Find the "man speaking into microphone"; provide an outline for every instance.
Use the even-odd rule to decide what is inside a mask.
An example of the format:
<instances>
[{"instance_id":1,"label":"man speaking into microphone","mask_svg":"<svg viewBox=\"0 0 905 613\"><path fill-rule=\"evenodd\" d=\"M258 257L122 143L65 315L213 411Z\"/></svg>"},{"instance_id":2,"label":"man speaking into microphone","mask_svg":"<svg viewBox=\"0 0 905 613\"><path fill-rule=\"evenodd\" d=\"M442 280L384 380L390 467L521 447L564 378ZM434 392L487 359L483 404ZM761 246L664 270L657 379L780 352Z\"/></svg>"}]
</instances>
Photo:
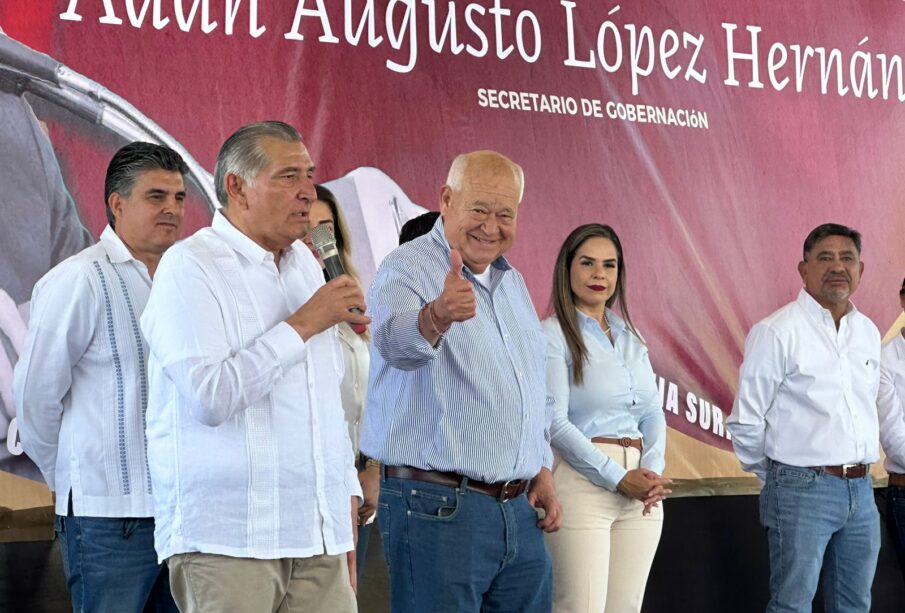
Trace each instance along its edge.
<instances>
[{"instance_id":1,"label":"man speaking into microphone","mask_svg":"<svg viewBox=\"0 0 905 613\"><path fill-rule=\"evenodd\" d=\"M332 328L338 323L368 324L361 289L345 274L325 284L321 269L307 247L298 240L306 234L310 203L317 197L312 179L314 164L297 131L283 122L265 122L241 127L221 148L214 173L220 208L211 225L183 242L161 264L141 323L152 354L149 363L148 443L157 527L155 545L159 558L168 560L173 595L182 612L307 610L334 613L355 611L354 578L353 532L361 492L341 403L342 352Z\"/></svg>"},{"instance_id":2,"label":"man speaking into microphone","mask_svg":"<svg viewBox=\"0 0 905 613\"><path fill-rule=\"evenodd\" d=\"M503 256L513 243L523 187L523 170L508 158L489 150L457 156L440 193L440 218L429 233L399 247L384 260L369 291L373 337L369 388L361 450L386 466L377 513L390 570L392 610L396 612L453 611L477 613L482 610L547 613L551 607L551 565L541 530L557 530L561 511L553 489L548 429L550 423L545 381L546 340L521 276ZM542 520L534 507L545 509Z\"/></svg>"}]
</instances>

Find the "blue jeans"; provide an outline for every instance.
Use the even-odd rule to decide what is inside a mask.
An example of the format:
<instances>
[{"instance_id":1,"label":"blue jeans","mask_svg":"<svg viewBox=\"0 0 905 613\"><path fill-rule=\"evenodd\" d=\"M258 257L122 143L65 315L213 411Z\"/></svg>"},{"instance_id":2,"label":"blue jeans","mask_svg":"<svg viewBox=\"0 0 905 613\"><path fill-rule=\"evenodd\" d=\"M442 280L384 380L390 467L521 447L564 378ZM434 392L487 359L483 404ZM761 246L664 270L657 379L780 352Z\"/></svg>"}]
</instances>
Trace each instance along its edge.
<instances>
[{"instance_id":1,"label":"blue jeans","mask_svg":"<svg viewBox=\"0 0 905 613\"><path fill-rule=\"evenodd\" d=\"M179 613L170 592L169 579L166 566L158 564L153 542L154 522L152 518L116 518L56 516L55 533L60 544L64 570L75 613L106 612L129 613L154 612Z\"/></svg>"},{"instance_id":2,"label":"blue jeans","mask_svg":"<svg viewBox=\"0 0 905 613\"><path fill-rule=\"evenodd\" d=\"M503 502L482 493L412 480L392 478L382 481L378 510L378 520L390 573L391 608L394 613L490 612L549 613L552 605L552 566L535 510L529 504L525 495Z\"/></svg>"},{"instance_id":3,"label":"blue jeans","mask_svg":"<svg viewBox=\"0 0 905 613\"><path fill-rule=\"evenodd\" d=\"M810 613L822 569L825 609L829 613L870 612L871 588L880 547L879 520L870 477L847 480L827 474L823 470L790 466L773 461L760 496L760 520L767 530L770 558L770 598L767 613L792 612Z\"/></svg>"},{"instance_id":4,"label":"blue jeans","mask_svg":"<svg viewBox=\"0 0 905 613\"><path fill-rule=\"evenodd\" d=\"M905 487L891 486L887 489L886 506L886 524L889 540L893 545L897 554L900 570L905 583Z\"/></svg>"},{"instance_id":5,"label":"blue jeans","mask_svg":"<svg viewBox=\"0 0 905 613\"><path fill-rule=\"evenodd\" d=\"M358 590L362 590L361 589L366 563L366 559L368 547L370 540L370 535L373 523L358 527L358 540L356 550L356 569Z\"/></svg>"}]
</instances>

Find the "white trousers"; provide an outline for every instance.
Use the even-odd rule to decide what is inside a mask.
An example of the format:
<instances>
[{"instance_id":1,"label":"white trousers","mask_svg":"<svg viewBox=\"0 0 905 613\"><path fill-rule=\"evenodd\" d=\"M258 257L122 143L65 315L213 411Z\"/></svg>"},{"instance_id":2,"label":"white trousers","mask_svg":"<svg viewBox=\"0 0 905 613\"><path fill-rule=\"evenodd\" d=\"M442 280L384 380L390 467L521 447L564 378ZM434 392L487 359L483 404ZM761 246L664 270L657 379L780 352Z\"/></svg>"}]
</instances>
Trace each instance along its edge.
<instances>
[{"instance_id":1,"label":"white trousers","mask_svg":"<svg viewBox=\"0 0 905 613\"><path fill-rule=\"evenodd\" d=\"M593 484L563 460L554 469L554 483L564 513L560 531L546 535L553 562L554 580L554 613L623 613L640 612L646 583L661 534L663 518L662 503L648 516L642 516L643 504L620 493L615 493ZM624 448L617 444L594 444L612 459L628 469L639 468L640 451L634 448Z\"/></svg>"}]
</instances>

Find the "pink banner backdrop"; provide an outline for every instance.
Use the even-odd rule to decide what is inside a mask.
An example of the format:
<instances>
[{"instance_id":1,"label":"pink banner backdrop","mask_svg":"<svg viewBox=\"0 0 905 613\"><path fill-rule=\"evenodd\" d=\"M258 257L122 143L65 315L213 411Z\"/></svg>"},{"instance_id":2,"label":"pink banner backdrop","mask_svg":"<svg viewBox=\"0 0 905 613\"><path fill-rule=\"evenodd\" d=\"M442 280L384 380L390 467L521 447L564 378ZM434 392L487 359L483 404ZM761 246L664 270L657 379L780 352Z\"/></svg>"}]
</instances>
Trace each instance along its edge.
<instances>
[{"instance_id":1,"label":"pink banner backdrop","mask_svg":"<svg viewBox=\"0 0 905 613\"><path fill-rule=\"evenodd\" d=\"M492 148L511 156L525 168L526 190L510 260L524 273L538 312L546 314L554 258L568 231L584 222L612 224L625 245L631 315L648 341L670 428L720 454L732 449L723 422L731 407L745 335L752 324L794 297L801 285L795 269L806 233L827 220L852 225L864 233L865 276L855 302L886 333L900 313L896 294L905 268L905 220L900 203L905 192L905 88L902 63L905 3L895 0L784 3L687 0L681 2L358 0L256 2L252 0L5 0L0 7L0 26L12 37L46 53L125 98L170 133L211 172L220 143L241 124L264 119L282 119L300 128L325 182L366 166L380 169L410 201L434 210L450 159L467 149ZM102 188L105 165L122 140L61 110L34 103L46 123L67 184L86 226L96 237L104 223ZM690 477L726 477L725 464L695 457ZM196 191L188 230L207 224L211 215ZM356 195L365 207L370 188L359 180Z\"/></svg>"}]
</instances>

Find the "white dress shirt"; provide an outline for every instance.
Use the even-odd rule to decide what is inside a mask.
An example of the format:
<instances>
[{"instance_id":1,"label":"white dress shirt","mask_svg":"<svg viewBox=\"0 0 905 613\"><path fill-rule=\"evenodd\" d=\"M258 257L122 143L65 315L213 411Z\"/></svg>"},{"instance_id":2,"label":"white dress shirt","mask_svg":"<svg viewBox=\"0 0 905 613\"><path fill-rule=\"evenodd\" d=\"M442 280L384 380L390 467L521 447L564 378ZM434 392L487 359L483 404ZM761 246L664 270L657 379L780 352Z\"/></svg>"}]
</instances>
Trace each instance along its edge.
<instances>
[{"instance_id":1,"label":"white dress shirt","mask_svg":"<svg viewBox=\"0 0 905 613\"><path fill-rule=\"evenodd\" d=\"M161 261L141 324L151 350L149 373L151 392L148 408L149 459L154 486L155 544L160 560L175 554L195 551L236 557L270 559L344 553L353 548L350 497L361 495L340 397L343 362L334 327L305 341L284 321L324 283L321 269L307 247L298 241L282 253L279 270L271 254L238 230L219 212L211 225L170 249Z\"/></svg>"},{"instance_id":2,"label":"white dress shirt","mask_svg":"<svg viewBox=\"0 0 905 613\"><path fill-rule=\"evenodd\" d=\"M895 337L884 343L881 352L881 371L878 404L880 431L880 440L886 455L884 467L888 473L905 474L905 406L903 402L905 398L905 339L899 332Z\"/></svg>"},{"instance_id":3,"label":"white dress shirt","mask_svg":"<svg viewBox=\"0 0 905 613\"><path fill-rule=\"evenodd\" d=\"M370 358L368 343L363 336L358 334L346 323L341 323L336 328L341 347L345 370L341 385L341 398L344 411L354 452L358 454L360 437L361 421L363 416L367 393Z\"/></svg>"},{"instance_id":4,"label":"white dress shirt","mask_svg":"<svg viewBox=\"0 0 905 613\"><path fill-rule=\"evenodd\" d=\"M883 364L892 363L896 361L905 361L905 339L900 332L883 344L881 348L881 360Z\"/></svg>"},{"instance_id":5,"label":"white dress shirt","mask_svg":"<svg viewBox=\"0 0 905 613\"><path fill-rule=\"evenodd\" d=\"M66 515L71 491L74 515L102 517L149 517L153 514L145 435L145 411L148 393L146 374L147 349L137 324L150 292L151 281L146 266L137 260L109 226L100 236L100 242L66 259L45 275L34 288L30 321L24 349L15 370L14 391L22 447L40 469L48 485L56 494L56 514Z\"/></svg>"},{"instance_id":6,"label":"white dress shirt","mask_svg":"<svg viewBox=\"0 0 905 613\"><path fill-rule=\"evenodd\" d=\"M748 335L735 403L727 423L736 453L743 468L764 480L770 460L796 466L820 466L875 462L879 458L877 403L880 373L880 335L875 325L852 306L842 318L837 331L831 314L802 289L796 301L788 304L754 326Z\"/></svg>"}]
</instances>

